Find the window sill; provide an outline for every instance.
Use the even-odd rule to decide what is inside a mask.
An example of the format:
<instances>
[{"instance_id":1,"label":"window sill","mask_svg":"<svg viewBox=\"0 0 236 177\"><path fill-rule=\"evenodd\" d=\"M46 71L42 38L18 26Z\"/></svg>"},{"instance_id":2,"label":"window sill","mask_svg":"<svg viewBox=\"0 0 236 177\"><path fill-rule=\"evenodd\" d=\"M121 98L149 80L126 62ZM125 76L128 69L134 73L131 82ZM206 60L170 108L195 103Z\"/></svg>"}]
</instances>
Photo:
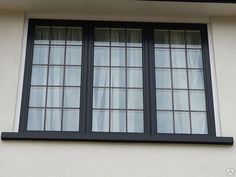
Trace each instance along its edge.
<instances>
[{"instance_id":1,"label":"window sill","mask_svg":"<svg viewBox=\"0 0 236 177\"><path fill-rule=\"evenodd\" d=\"M120 134L114 133L110 134L98 133L83 135L77 133L69 132L62 132L64 133L58 132L2 132L1 137L2 140L32 140L55 141L83 141L106 142L119 142L142 143L167 143L190 144L208 144L229 145L233 145L234 143L233 137L216 137L205 135L165 135L151 136L136 134Z\"/></svg>"}]
</instances>

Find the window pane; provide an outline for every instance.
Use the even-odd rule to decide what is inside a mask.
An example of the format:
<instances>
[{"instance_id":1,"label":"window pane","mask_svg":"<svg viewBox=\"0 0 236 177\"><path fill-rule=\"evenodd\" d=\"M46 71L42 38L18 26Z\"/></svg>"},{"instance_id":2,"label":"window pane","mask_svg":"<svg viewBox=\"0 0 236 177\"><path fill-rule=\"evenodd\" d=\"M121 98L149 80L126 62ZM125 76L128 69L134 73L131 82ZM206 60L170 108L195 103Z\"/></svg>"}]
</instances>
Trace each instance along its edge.
<instances>
[{"instance_id":1,"label":"window pane","mask_svg":"<svg viewBox=\"0 0 236 177\"><path fill-rule=\"evenodd\" d=\"M54 66L50 66L49 69L49 76L48 85L63 85L63 81L64 69L63 67Z\"/></svg>"},{"instance_id":2,"label":"window pane","mask_svg":"<svg viewBox=\"0 0 236 177\"><path fill-rule=\"evenodd\" d=\"M207 120L206 113L204 112L192 112L191 115L192 131L193 134L207 134L208 132L207 124Z\"/></svg>"},{"instance_id":3,"label":"window pane","mask_svg":"<svg viewBox=\"0 0 236 177\"><path fill-rule=\"evenodd\" d=\"M126 112L124 111L111 111L111 132L126 132Z\"/></svg>"},{"instance_id":4,"label":"window pane","mask_svg":"<svg viewBox=\"0 0 236 177\"><path fill-rule=\"evenodd\" d=\"M64 63L64 53L65 47L63 46L51 46L50 57L50 64L52 64L63 65Z\"/></svg>"},{"instance_id":5,"label":"window pane","mask_svg":"<svg viewBox=\"0 0 236 177\"><path fill-rule=\"evenodd\" d=\"M43 66L33 66L32 69L31 84L32 85L46 85L47 79L47 67Z\"/></svg>"},{"instance_id":6,"label":"window pane","mask_svg":"<svg viewBox=\"0 0 236 177\"><path fill-rule=\"evenodd\" d=\"M125 48L113 48L115 47L111 48L111 66L125 66Z\"/></svg>"},{"instance_id":7,"label":"window pane","mask_svg":"<svg viewBox=\"0 0 236 177\"><path fill-rule=\"evenodd\" d=\"M202 58L202 54L201 50L187 50L187 54L188 66L190 68L203 68Z\"/></svg>"},{"instance_id":8,"label":"window pane","mask_svg":"<svg viewBox=\"0 0 236 177\"><path fill-rule=\"evenodd\" d=\"M45 104L46 88L44 87L31 87L30 96L29 106L34 107L44 107L45 105Z\"/></svg>"},{"instance_id":9,"label":"window pane","mask_svg":"<svg viewBox=\"0 0 236 177\"><path fill-rule=\"evenodd\" d=\"M190 48L201 48L201 38L200 31L187 31L186 33L186 37L187 47Z\"/></svg>"},{"instance_id":10,"label":"window pane","mask_svg":"<svg viewBox=\"0 0 236 177\"><path fill-rule=\"evenodd\" d=\"M81 67L73 66L66 66L65 69L65 85L72 86L79 86L81 81Z\"/></svg>"},{"instance_id":11,"label":"window pane","mask_svg":"<svg viewBox=\"0 0 236 177\"><path fill-rule=\"evenodd\" d=\"M54 87L50 87L48 88L47 101L47 106L50 107L61 107L62 105L62 88Z\"/></svg>"},{"instance_id":12,"label":"window pane","mask_svg":"<svg viewBox=\"0 0 236 177\"><path fill-rule=\"evenodd\" d=\"M94 50L94 65L97 66L109 66L109 48L107 47L95 47Z\"/></svg>"},{"instance_id":13,"label":"window pane","mask_svg":"<svg viewBox=\"0 0 236 177\"><path fill-rule=\"evenodd\" d=\"M190 91L190 100L191 110L202 110L202 111L206 110L205 92L203 91Z\"/></svg>"},{"instance_id":14,"label":"window pane","mask_svg":"<svg viewBox=\"0 0 236 177\"><path fill-rule=\"evenodd\" d=\"M95 110L93 110L92 128L92 131L95 132L108 132L109 130L109 111Z\"/></svg>"},{"instance_id":15,"label":"window pane","mask_svg":"<svg viewBox=\"0 0 236 177\"><path fill-rule=\"evenodd\" d=\"M140 133L144 132L144 128L143 113L142 111L128 111L127 117L128 123L128 132Z\"/></svg>"},{"instance_id":16,"label":"window pane","mask_svg":"<svg viewBox=\"0 0 236 177\"><path fill-rule=\"evenodd\" d=\"M49 44L49 34L50 28L45 26L36 26L35 29L34 43L37 44Z\"/></svg>"},{"instance_id":17,"label":"window pane","mask_svg":"<svg viewBox=\"0 0 236 177\"><path fill-rule=\"evenodd\" d=\"M39 131L44 129L44 109L34 109L30 108L28 114L27 130L37 130Z\"/></svg>"},{"instance_id":18,"label":"window pane","mask_svg":"<svg viewBox=\"0 0 236 177\"><path fill-rule=\"evenodd\" d=\"M127 46L134 46L141 47L142 45L142 31L138 29L127 29Z\"/></svg>"},{"instance_id":19,"label":"window pane","mask_svg":"<svg viewBox=\"0 0 236 177\"><path fill-rule=\"evenodd\" d=\"M157 132L160 133L173 133L173 113L169 111L157 111Z\"/></svg>"},{"instance_id":20,"label":"window pane","mask_svg":"<svg viewBox=\"0 0 236 177\"><path fill-rule=\"evenodd\" d=\"M204 89L204 84L203 71L201 70L189 70L189 85L190 89Z\"/></svg>"},{"instance_id":21,"label":"window pane","mask_svg":"<svg viewBox=\"0 0 236 177\"><path fill-rule=\"evenodd\" d=\"M125 87L126 85L125 73L125 69L119 68L111 68L111 86L114 87Z\"/></svg>"},{"instance_id":22,"label":"window pane","mask_svg":"<svg viewBox=\"0 0 236 177\"><path fill-rule=\"evenodd\" d=\"M112 28L111 31L111 46L125 46L125 31L124 29Z\"/></svg>"},{"instance_id":23,"label":"window pane","mask_svg":"<svg viewBox=\"0 0 236 177\"><path fill-rule=\"evenodd\" d=\"M180 30L171 30L171 47L176 48L184 48L185 46L185 42L184 31Z\"/></svg>"},{"instance_id":24,"label":"window pane","mask_svg":"<svg viewBox=\"0 0 236 177\"><path fill-rule=\"evenodd\" d=\"M111 108L120 109L125 109L126 107L126 90L124 89L111 89Z\"/></svg>"},{"instance_id":25,"label":"window pane","mask_svg":"<svg viewBox=\"0 0 236 177\"><path fill-rule=\"evenodd\" d=\"M110 44L110 29L106 28L95 28L95 46L109 46Z\"/></svg>"},{"instance_id":26,"label":"window pane","mask_svg":"<svg viewBox=\"0 0 236 177\"><path fill-rule=\"evenodd\" d=\"M142 88L143 86L142 71L141 67L140 69L138 68L129 68L131 69L127 69L127 87L137 87Z\"/></svg>"},{"instance_id":27,"label":"window pane","mask_svg":"<svg viewBox=\"0 0 236 177\"><path fill-rule=\"evenodd\" d=\"M169 47L169 31L165 30L155 30L154 33L155 43L155 47Z\"/></svg>"},{"instance_id":28,"label":"window pane","mask_svg":"<svg viewBox=\"0 0 236 177\"><path fill-rule=\"evenodd\" d=\"M186 89L187 87L187 73L185 69L173 69L173 87L175 88Z\"/></svg>"},{"instance_id":29,"label":"window pane","mask_svg":"<svg viewBox=\"0 0 236 177\"><path fill-rule=\"evenodd\" d=\"M128 98L128 109L143 109L143 90L141 89L128 89L127 92L128 96L127 94Z\"/></svg>"},{"instance_id":30,"label":"window pane","mask_svg":"<svg viewBox=\"0 0 236 177\"><path fill-rule=\"evenodd\" d=\"M189 110L188 92L189 91L181 90L174 90L174 109L177 110Z\"/></svg>"},{"instance_id":31,"label":"window pane","mask_svg":"<svg viewBox=\"0 0 236 177\"><path fill-rule=\"evenodd\" d=\"M78 46L67 46L66 51L66 65L81 65L81 59L82 51L82 47Z\"/></svg>"},{"instance_id":32,"label":"window pane","mask_svg":"<svg viewBox=\"0 0 236 177\"><path fill-rule=\"evenodd\" d=\"M64 27L52 27L52 37L51 44L65 44L65 38L66 28Z\"/></svg>"},{"instance_id":33,"label":"window pane","mask_svg":"<svg viewBox=\"0 0 236 177\"><path fill-rule=\"evenodd\" d=\"M63 112L63 131L79 131L79 109L64 109Z\"/></svg>"},{"instance_id":34,"label":"window pane","mask_svg":"<svg viewBox=\"0 0 236 177\"><path fill-rule=\"evenodd\" d=\"M93 85L96 86L106 87L109 86L109 68L101 67L94 67L94 78Z\"/></svg>"},{"instance_id":35,"label":"window pane","mask_svg":"<svg viewBox=\"0 0 236 177\"><path fill-rule=\"evenodd\" d=\"M141 68L142 64L142 48L127 48L127 66L140 66Z\"/></svg>"},{"instance_id":36,"label":"window pane","mask_svg":"<svg viewBox=\"0 0 236 177\"><path fill-rule=\"evenodd\" d=\"M33 59L33 64L48 64L48 57L49 47L47 46L40 45L36 45L34 46Z\"/></svg>"},{"instance_id":37,"label":"window pane","mask_svg":"<svg viewBox=\"0 0 236 177\"><path fill-rule=\"evenodd\" d=\"M94 88L93 91L93 108L109 108L109 89L102 89Z\"/></svg>"},{"instance_id":38,"label":"window pane","mask_svg":"<svg viewBox=\"0 0 236 177\"><path fill-rule=\"evenodd\" d=\"M60 131L61 129L61 110L59 109L47 109L46 118L46 130L51 131Z\"/></svg>"},{"instance_id":39,"label":"window pane","mask_svg":"<svg viewBox=\"0 0 236 177\"><path fill-rule=\"evenodd\" d=\"M169 49L155 49L155 66L158 67L170 67L170 54Z\"/></svg>"},{"instance_id":40,"label":"window pane","mask_svg":"<svg viewBox=\"0 0 236 177\"><path fill-rule=\"evenodd\" d=\"M171 52L172 52L171 57L172 55L172 67L181 68L186 68L186 57L185 50L183 49L172 49Z\"/></svg>"},{"instance_id":41,"label":"window pane","mask_svg":"<svg viewBox=\"0 0 236 177\"><path fill-rule=\"evenodd\" d=\"M163 110L163 109L167 110L171 110L172 108L172 92L168 90L156 90L156 103L157 109Z\"/></svg>"},{"instance_id":42,"label":"window pane","mask_svg":"<svg viewBox=\"0 0 236 177\"><path fill-rule=\"evenodd\" d=\"M68 27L67 30L67 44L70 45L82 45L82 28L76 27Z\"/></svg>"},{"instance_id":43,"label":"window pane","mask_svg":"<svg viewBox=\"0 0 236 177\"><path fill-rule=\"evenodd\" d=\"M80 107L80 88L72 87L65 87L64 90L65 88L64 93L64 107L71 107L75 108L76 106L76 108Z\"/></svg>"},{"instance_id":44,"label":"window pane","mask_svg":"<svg viewBox=\"0 0 236 177\"><path fill-rule=\"evenodd\" d=\"M189 134L190 132L190 125L189 112L176 112L174 113L175 117L175 133L182 133Z\"/></svg>"},{"instance_id":45,"label":"window pane","mask_svg":"<svg viewBox=\"0 0 236 177\"><path fill-rule=\"evenodd\" d=\"M171 88L171 74L169 69L156 69L156 87L159 88Z\"/></svg>"}]
</instances>

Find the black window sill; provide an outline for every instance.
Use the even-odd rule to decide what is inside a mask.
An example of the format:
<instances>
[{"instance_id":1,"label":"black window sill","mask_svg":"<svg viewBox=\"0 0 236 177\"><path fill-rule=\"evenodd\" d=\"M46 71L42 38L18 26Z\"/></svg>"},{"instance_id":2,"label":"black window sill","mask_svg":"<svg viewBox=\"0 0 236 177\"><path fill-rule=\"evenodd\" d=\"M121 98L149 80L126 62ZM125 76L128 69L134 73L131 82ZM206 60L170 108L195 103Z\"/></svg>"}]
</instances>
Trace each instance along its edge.
<instances>
[{"instance_id":1,"label":"black window sill","mask_svg":"<svg viewBox=\"0 0 236 177\"><path fill-rule=\"evenodd\" d=\"M105 142L119 142L142 143L167 143L190 144L204 144L233 145L234 141L233 137L215 137L207 135L170 135L172 134L165 135L161 134L161 135L152 136L136 134L121 134L117 133L117 134L113 133L111 134L97 133L82 135L77 133L69 132L2 132L1 137L2 140L32 140L55 141L82 141Z\"/></svg>"}]
</instances>

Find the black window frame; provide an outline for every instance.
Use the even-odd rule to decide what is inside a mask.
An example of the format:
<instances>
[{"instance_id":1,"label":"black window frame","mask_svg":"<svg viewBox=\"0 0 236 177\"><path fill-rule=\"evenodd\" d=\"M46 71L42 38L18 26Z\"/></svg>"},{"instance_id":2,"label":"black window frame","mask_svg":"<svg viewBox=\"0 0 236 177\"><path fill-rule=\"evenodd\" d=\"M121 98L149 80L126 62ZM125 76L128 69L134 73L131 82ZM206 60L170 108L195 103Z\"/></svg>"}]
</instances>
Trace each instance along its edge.
<instances>
[{"instance_id":1,"label":"black window frame","mask_svg":"<svg viewBox=\"0 0 236 177\"><path fill-rule=\"evenodd\" d=\"M2 140L20 139L39 140L70 140L93 141L131 142L152 142L171 143L216 144L233 144L233 137L216 137L213 96L212 91L212 86L208 43L207 24L173 23L159 23L137 22L92 21L70 20L53 20L29 19L25 66L23 86L21 108L19 128L18 132L2 132ZM31 78L34 31L34 26L48 26L59 26L82 27L82 47L81 80L80 117L80 127L79 132L47 131L27 131L27 124L29 97L29 93ZM143 99L144 119L144 133L130 133L96 132L92 132L92 119L93 73L93 57L94 31L95 27L114 28L137 28L142 29L143 65L143 91L144 95ZM201 33L201 41L203 57L204 78L206 101L206 105L208 129L208 134L169 134L157 133L156 128L156 108L155 87L154 44L154 29L181 30L199 30Z\"/></svg>"}]
</instances>

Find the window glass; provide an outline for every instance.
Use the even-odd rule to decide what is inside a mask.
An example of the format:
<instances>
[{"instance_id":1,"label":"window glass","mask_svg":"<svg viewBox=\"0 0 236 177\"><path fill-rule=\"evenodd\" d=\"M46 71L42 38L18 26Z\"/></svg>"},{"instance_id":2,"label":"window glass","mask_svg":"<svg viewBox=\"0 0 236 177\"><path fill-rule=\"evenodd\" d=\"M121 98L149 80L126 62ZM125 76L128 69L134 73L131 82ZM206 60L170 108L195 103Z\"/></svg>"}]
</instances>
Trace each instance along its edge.
<instances>
[{"instance_id":1,"label":"window glass","mask_svg":"<svg viewBox=\"0 0 236 177\"><path fill-rule=\"evenodd\" d=\"M143 81L142 77L143 73L142 66L142 35L140 29L109 28L95 28L94 54L93 81L93 110L92 123L93 121L92 130L94 132L122 132L143 133L144 129L143 106Z\"/></svg>"},{"instance_id":2,"label":"window glass","mask_svg":"<svg viewBox=\"0 0 236 177\"><path fill-rule=\"evenodd\" d=\"M207 128L205 90L203 63L201 43L200 31L168 30L154 30L154 34L155 42L154 46L155 54L155 63L156 85L156 98L157 120L157 133L170 133L193 134L207 134L208 132Z\"/></svg>"},{"instance_id":3,"label":"window glass","mask_svg":"<svg viewBox=\"0 0 236 177\"><path fill-rule=\"evenodd\" d=\"M78 27L50 26L35 26L33 58L32 66L31 85L29 103L28 115L27 130L32 131L79 131L80 94L81 76L81 69L82 43L82 28Z\"/></svg>"}]
</instances>

